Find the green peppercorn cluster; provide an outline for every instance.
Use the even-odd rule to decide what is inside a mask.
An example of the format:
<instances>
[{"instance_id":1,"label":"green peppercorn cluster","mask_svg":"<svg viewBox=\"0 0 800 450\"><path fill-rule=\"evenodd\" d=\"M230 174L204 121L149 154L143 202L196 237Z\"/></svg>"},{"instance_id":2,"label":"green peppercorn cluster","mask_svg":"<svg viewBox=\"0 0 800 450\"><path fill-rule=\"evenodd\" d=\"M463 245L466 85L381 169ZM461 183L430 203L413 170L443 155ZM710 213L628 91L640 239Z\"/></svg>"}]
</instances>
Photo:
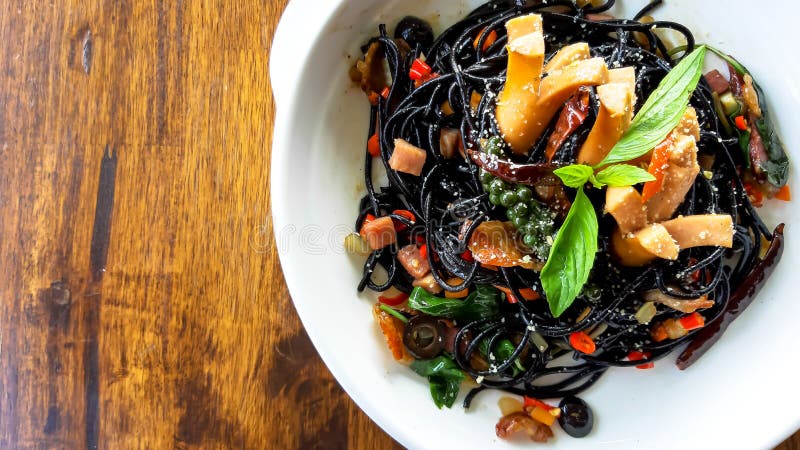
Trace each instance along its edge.
<instances>
[{"instance_id":1,"label":"green peppercorn cluster","mask_svg":"<svg viewBox=\"0 0 800 450\"><path fill-rule=\"evenodd\" d=\"M546 206L533 198L533 193L529 187L524 185L509 183L481 169L480 178L484 189L489 195L490 204L506 208L506 217L522 235L524 244L533 250L538 259L545 261L549 253L554 233L554 222L552 214ZM483 151L491 155L504 157L504 144L501 138L493 137L483 142Z\"/></svg>"}]
</instances>

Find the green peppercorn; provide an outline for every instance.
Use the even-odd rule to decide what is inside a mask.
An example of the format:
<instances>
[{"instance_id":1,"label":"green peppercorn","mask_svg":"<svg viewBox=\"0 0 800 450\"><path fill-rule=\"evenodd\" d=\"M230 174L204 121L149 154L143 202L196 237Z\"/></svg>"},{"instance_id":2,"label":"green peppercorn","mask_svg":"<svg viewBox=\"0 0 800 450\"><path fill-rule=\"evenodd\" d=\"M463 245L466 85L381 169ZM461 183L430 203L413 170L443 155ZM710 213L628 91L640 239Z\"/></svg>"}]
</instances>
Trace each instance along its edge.
<instances>
[{"instance_id":1,"label":"green peppercorn","mask_svg":"<svg viewBox=\"0 0 800 450\"><path fill-rule=\"evenodd\" d=\"M489 196L489 200L491 204L496 205L500 205L501 203L501 199L500 195L496 194L490 194Z\"/></svg>"},{"instance_id":2,"label":"green peppercorn","mask_svg":"<svg viewBox=\"0 0 800 450\"><path fill-rule=\"evenodd\" d=\"M516 218L512 219L513 225L519 230L520 230L529 224L528 218L525 216L519 216L519 214Z\"/></svg>"},{"instance_id":3,"label":"green peppercorn","mask_svg":"<svg viewBox=\"0 0 800 450\"><path fill-rule=\"evenodd\" d=\"M526 246L531 247L535 247L538 242L538 241L537 237L533 234L525 234L523 238L523 241Z\"/></svg>"},{"instance_id":4,"label":"green peppercorn","mask_svg":"<svg viewBox=\"0 0 800 450\"><path fill-rule=\"evenodd\" d=\"M494 179L490 184L489 190L490 194L500 195L504 193L507 189L507 185L504 181L499 179Z\"/></svg>"},{"instance_id":5,"label":"green peppercorn","mask_svg":"<svg viewBox=\"0 0 800 450\"><path fill-rule=\"evenodd\" d=\"M491 146L491 145L487 147L486 152L487 154L499 157L503 155L503 151L501 147L499 146Z\"/></svg>"},{"instance_id":6,"label":"green peppercorn","mask_svg":"<svg viewBox=\"0 0 800 450\"><path fill-rule=\"evenodd\" d=\"M518 216L522 216L523 217L527 216L529 212L529 208L527 204L522 202L515 204L513 208Z\"/></svg>"},{"instance_id":7,"label":"green peppercorn","mask_svg":"<svg viewBox=\"0 0 800 450\"><path fill-rule=\"evenodd\" d=\"M488 139L482 142L483 151L492 155L497 154L498 156L503 154L503 146L504 144L503 139L499 136L493 136Z\"/></svg>"},{"instance_id":8,"label":"green peppercorn","mask_svg":"<svg viewBox=\"0 0 800 450\"><path fill-rule=\"evenodd\" d=\"M523 226L519 228L520 232L526 235L534 235L538 232L537 231L536 223L532 221L528 217L527 223Z\"/></svg>"},{"instance_id":9,"label":"green peppercorn","mask_svg":"<svg viewBox=\"0 0 800 450\"><path fill-rule=\"evenodd\" d=\"M516 193L521 202L529 202L532 198L532 191L528 187L523 185L519 185L516 189Z\"/></svg>"},{"instance_id":10,"label":"green peppercorn","mask_svg":"<svg viewBox=\"0 0 800 450\"><path fill-rule=\"evenodd\" d=\"M506 207L510 208L517 204L519 200L515 193L507 190L501 196L501 204Z\"/></svg>"},{"instance_id":11,"label":"green peppercorn","mask_svg":"<svg viewBox=\"0 0 800 450\"><path fill-rule=\"evenodd\" d=\"M551 221L550 211L535 200L531 200L528 204L529 209L530 213L534 220L546 223Z\"/></svg>"},{"instance_id":12,"label":"green peppercorn","mask_svg":"<svg viewBox=\"0 0 800 450\"><path fill-rule=\"evenodd\" d=\"M483 169L481 169L480 178L481 183L485 185L487 185L491 183L495 178L491 173Z\"/></svg>"},{"instance_id":13,"label":"green peppercorn","mask_svg":"<svg viewBox=\"0 0 800 450\"><path fill-rule=\"evenodd\" d=\"M506 210L506 216L508 219L509 220L513 222L514 220L518 218L518 216L515 212L513 208L510 208ZM502 199L501 197L501 201L502 203Z\"/></svg>"}]
</instances>

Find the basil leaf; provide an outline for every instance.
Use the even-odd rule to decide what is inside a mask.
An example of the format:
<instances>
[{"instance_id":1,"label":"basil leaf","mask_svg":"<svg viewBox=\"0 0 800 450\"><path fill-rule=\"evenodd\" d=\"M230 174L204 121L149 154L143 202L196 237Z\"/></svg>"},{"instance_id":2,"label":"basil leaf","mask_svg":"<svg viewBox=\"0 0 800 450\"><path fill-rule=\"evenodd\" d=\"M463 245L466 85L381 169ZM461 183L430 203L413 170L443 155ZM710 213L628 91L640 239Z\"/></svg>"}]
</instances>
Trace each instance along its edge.
<instances>
[{"instance_id":1,"label":"basil leaf","mask_svg":"<svg viewBox=\"0 0 800 450\"><path fill-rule=\"evenodd\" d=\"M489 357L489 339L482 339L479 344L479 351L482 356L489 361L496 362L497 366L506 363L516 349L516 346L508 339L501 339L497 344L492 354L494 357ZM514 374L515 375L526 370L518 357L511 367Z\"/></svg>"},{"instance_id":2,"label":"basil leaf","mask_svg":"<svg viewBox=\"0 0 800 450\"><path fill-rule=\"evenodd\" d=\"M467 322L493 316L499 314L499 291L491 286L483 285L477 285L475 290L464 299L455 299L437 297L429 293L420 287L415 287L409 297L408 306L413 309L435 317L445 317Z\"/></svg>"},{"instance_id":3,"label":"basil leaf","mask_svg":"<svg viewBox=\"0 0 800 450\"><path fill-rule=\"evenodd\" d=\"M566 186L576 188L583 186L590 178L593 174L593 168L589 166L580 164L574 164L559 168L552 172L559 177Z\"/></svg>"},{"instance_id":4,"label":"basil leaf","mask_svg":"<svg viewBox=\"0 0 800 450\"><path fill-rule=\"evenodd\" d=\"M599 172L596 176L599 183L613 187L626 186L631 186L636 184L655 180L655 177L645 170L635 166L626 164L619 164L610 166Z\"/></svg>"},{"instance_id":5,"label":"basil leaf","mask_svg":"<svg viewBox=\"0 0 800 450\"><path fill-rule=\"evenodd\" d=\"M541 281L553 316L558 317L572 304L581 291L588 278L594 262L597 250L598 224L595 209L580 186L566 218L555 239L547 261L540 274Z\"/></svg>"},{"instance_id":6,"label":"basil leaf","mask_svg":"<svg viewBox=\"0 0 800 450\"><path fill-rule=\"evenodd\" d=\"M461 382L464 380L465 376L452 359L445 356L441 356L430 360L416 360L411 363L411 369L421 376L428 378L431 395L436 406L440 409L444 406L450 408L455 401L459 391Z\"/></svg>"},{"instance_id":7,"label":"basil leaf","mask_svg":"<svg viewBox=\"0 0 800 450\"><path fill-rule=\"evenodd\" d=\"M657 88L651 94L641 108L636 114L629 129L615 145L598 167L630 160L643 155L654 148L660 142L678 125L701 76L706 50L706 46L699 46L693 52L682 59L662 80Z\"/></svg>"},{"instance_id":8,"label":"basil leaf","mask_svg":"<svg viewBox=\"0 0 800 450\"><path fill-rule=\"evenodd\" d=\"M436 377L429 377L429 384L431 395L436 406L440 409L444 406L451 408L456 399L460 389L460 381L451 380L446 378Z\"/></svg>"}]
</instances>

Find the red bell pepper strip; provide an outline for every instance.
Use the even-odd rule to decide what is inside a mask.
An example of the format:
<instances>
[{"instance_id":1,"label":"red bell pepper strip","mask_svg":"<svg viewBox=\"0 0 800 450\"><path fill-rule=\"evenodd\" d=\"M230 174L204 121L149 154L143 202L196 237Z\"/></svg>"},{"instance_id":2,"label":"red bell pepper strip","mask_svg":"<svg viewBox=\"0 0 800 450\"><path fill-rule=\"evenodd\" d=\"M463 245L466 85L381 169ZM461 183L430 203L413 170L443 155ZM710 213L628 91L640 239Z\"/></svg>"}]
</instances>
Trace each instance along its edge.
<instances>
[{"instance_id":1,"label":"red bell pepper strip","mask_svg":"<svg viewBox=\"0 0 800 450\"><path fill-rule=\"evenodd\" d=\"M378 296L378 300L379 302L388 306L397 306L402 304L406 302L410 295L405 293L401 293L393 297Z\"/></svg>"},{"instance_id":2,"label":"red bell pepper strip","mask_svg":"<svg viewBox=\"0 0 800 450\"><path fill-rule=\"evenodd\" d=\"M637 351L631 351L628 355L629 361L636 361L651 357L648 351L644 353ZM654 367L654 362L648 362L650 363L641 364L636 366L637 369L650 369Z\"/></svg>"},{"instance_id":3,"label":"red bell pepper strip","mask_svg":"<svg viewBox=\"0 0 800 450\"><path fill-rule=\"evenodd\" d=\"M662 189L665 175L665 170L669 162L670 150L673 143L672 139L668 137L654 148L650 164L648 168L648 172L655 177L655 180L646 182L643 188L642 195L642 203L646 202Z\"/></svg>"},{"instance_id":4,"label":"red bell pepper strip","mask_svg":"<svg viewBox=\"0 0 800 450\"><path fill-rule=\"evenodd\" d=\"M432 70L430 66L420 59L418 58L414 60L414 61L409 72L409 77L415 81L419 81L431 74Z\"/></svg>"},{"instance_id":5,"label":"red bell pepper strip","mask_svg":"<svg viewBox=\"0 0 800 450\"><path fill-rule=\"evenodd\" d=\"M739 115L735 117L734 121L737 128L743 131L748 129L747 124L744 117L741 115Z\"/></svg>"},{"instance_id":6,"label":"red bell pepper strip","mask_svg":"<svg viewBox=\"0 0 800 450\"><path fill-rule=\"evenodd\" d=\"M701 315L696 312L689 315L683 317L679 319L679 323L688 331L696 329L701 328L705 325L705 318Z\"/></svg>"},{"instance_id":7,"label":"red bell pepper strip","mask_svg":"<svg viewBox=\"0 0 800 450\"><path fill-rule=\"evenodd\" d=\"M415 215L411 212L407 210L395 210L391 212L393 214L401 216L413 223L415 223L416 219ZM404 231L407 227L406 225L398 220L393 219L394 224L397 231Z\"/></svg>"}]
</instances>

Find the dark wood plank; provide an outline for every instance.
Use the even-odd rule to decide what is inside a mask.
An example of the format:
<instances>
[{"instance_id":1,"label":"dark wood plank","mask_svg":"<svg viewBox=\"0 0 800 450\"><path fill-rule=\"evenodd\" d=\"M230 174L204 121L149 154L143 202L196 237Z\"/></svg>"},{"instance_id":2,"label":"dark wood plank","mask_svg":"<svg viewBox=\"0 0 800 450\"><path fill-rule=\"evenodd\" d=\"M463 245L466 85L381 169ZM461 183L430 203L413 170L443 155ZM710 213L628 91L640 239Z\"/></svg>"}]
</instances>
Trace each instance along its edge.
<instances>
[{"instance_id":1,"label":"dark wood plank","mask_svg":"<svg viewBox=\"0 0 800 450\"><path fill-rule=\"evenodd\" d=\"M301 328L282 279L269 218L269 152L274 110L267 72L270 39L286 1L258 2L67 1L56 4L16 1L0 4L0 260L1 330L0 375L0 448L266 448L388 448L397 445L365 417L332 379Z\"/></svg>"}]
</instances>

